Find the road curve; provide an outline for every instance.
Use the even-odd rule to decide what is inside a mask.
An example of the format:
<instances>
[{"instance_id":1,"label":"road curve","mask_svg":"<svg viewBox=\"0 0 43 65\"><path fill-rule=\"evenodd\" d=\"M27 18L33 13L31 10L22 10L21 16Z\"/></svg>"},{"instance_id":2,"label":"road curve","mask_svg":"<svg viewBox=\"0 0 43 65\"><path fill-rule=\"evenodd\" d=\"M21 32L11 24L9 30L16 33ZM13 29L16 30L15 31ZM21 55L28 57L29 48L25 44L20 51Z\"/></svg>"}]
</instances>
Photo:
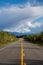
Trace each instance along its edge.
<instances>
[{"instance_id":1,"label":"road curve","mask_svg":"<svg viewBox=\"0 0 43 65\"><path fill-rule=\"evenodd\" d=\"M25 61L26 65L43 65L43 47L40 47L31 43L27 42L22 39L20 39L20 40L11 44L10 44L7 46L1 49L0 50L0 65L22 65L20 64L21 62L21 42L23 44L25 56L24 59L24 63Z\"/></svg>"}]
</instances>

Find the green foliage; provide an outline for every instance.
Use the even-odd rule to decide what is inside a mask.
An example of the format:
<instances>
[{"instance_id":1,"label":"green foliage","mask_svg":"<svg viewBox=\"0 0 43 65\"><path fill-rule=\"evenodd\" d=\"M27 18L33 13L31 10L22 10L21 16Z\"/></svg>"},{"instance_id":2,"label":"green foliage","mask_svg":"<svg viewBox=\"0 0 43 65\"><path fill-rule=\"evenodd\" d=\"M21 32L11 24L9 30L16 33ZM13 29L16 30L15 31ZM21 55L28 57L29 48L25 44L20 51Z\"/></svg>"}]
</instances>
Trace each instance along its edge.
<instances>
[{"instance_id":1,"label":"green foliage","mask_svg":"<svg viewBox=\"0 0 43 65\"><path fill-rule=\"evenodd\" d=\"M39 33L41 34L34 34L26 36L24 36L24 40L35 43L41 44L42 43L43 45L43 32Z\"/></svg>"},{"instance_id":2,"label":"green foliage","mask_svg":"<svg viewBox=\"0 0 43 65\"><path fill-rule=\"evenodd\" d=\"M0 45L9 43L10 42L16 41L17 39L15 35L11 34L7 33L9 32L2 32L4 31L0 32Z\"/></svg>"}]
</instances>

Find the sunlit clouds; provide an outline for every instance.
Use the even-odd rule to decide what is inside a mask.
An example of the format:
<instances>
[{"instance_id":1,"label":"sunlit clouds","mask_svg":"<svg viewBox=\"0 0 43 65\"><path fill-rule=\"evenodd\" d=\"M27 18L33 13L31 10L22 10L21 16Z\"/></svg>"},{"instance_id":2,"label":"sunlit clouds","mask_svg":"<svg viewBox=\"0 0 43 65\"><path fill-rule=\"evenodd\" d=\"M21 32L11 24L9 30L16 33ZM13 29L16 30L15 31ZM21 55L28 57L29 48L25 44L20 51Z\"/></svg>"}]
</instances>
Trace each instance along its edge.
<instances>
[{"instance_id":1,"label":"sunlit clouds","mask_svg":"<svg viewBox=\"0 0 43 65\"><path fill-rule=\"evenodd\" d=\"M20 5L15 4L17 5L16 7L14 4L10 4L10 5L5 7L4 5L4 7L0 7L0 30L11 32L19 32L23 33L30 32L34 32L35 30L33 29L38 29L38 31L40 27L41 29L43 25L43 6L40 6L36 4L38 6L32 6L35 5L36 1L35 0L32 4L28 1L28 2L24 4L26 5L18 4ZM42 28L42 30L43 30L43 29Z\"/></svg>"}]
</instances>

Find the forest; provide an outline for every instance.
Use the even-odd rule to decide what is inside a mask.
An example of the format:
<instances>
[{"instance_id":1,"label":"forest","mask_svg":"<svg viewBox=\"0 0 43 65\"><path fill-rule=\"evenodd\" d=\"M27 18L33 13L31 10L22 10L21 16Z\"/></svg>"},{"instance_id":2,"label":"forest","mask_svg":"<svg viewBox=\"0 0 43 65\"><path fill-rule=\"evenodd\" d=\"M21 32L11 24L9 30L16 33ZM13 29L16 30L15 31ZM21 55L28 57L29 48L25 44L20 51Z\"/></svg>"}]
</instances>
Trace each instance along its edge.
<instances>
[{"instance_id":1,"label":"forest","mask_svg":"<svg viewBox=\"0 0 43 65\"><path fill-rule=\"evenodd\" d=\"M27 35L23 37L24 39L25 40L33 43L36 44L43 46L43 31L40 33Z\"/></svg>"}]
</instances>

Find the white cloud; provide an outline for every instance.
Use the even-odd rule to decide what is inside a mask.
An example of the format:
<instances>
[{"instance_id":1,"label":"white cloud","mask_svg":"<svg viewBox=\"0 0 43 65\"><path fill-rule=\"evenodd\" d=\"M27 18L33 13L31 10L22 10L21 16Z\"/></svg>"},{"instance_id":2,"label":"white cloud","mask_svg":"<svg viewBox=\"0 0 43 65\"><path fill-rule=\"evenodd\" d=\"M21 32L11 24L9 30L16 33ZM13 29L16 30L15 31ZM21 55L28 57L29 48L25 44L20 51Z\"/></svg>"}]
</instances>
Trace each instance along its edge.
<instances>
[{"instance_id":1,"label":"white cloud","mask_svg":"<svg viewBox=\"0 0 43 65\"><path fill-rule=\"evenodd\" d=\"M30 29L24 29L23 33L24 31L24 33L28 32L32 32L31 31Z\"/></svg>"},{"instance_id":2,"label":"white cloud","mask_svg":"<svg viewBox=\"0 0 43 65\"><path fill-rule=\"evenodd\" d=\"M2 24L2 27L4 24L5 28L3 29L4 31L12 31L13 33L15 30L16 32L30 32L31 30L29 29L30 26L31 28L37 28L37 27L40 27L42 24L37 22L37 23L36 22L34 24L33 21L34 21L34 19L36 19L42 16L43 16L43 6L36 6L34 7L29 4L27 4L24 8L19 8L19 7L13 5L8 7L0 8L0 11L1 13L0 13L0 20L1 21L0 24ZM8 24L10 25L8 26ZM27 20L29 20L27 21ZM22 24L24 24L22 25ZM3 18L3 19L2 18ZM3 24L2 23L3 23ZM13 26L13 27L12 27ZM17 28L16 28L17 27Z\"/></svg>"},{"instance_id":3,"label":"white cloud","mask_svg":"<svg viewBox=\"0 0 43 65\"><path fill-rule=\"evenodd\" d=\"M43 24L42 22L38 23L40 22L33 23L31 22L27 22L27 25L32 28L34 28L41 27Z\"/></svg>"},{"instance_id":4,"label":"white cloud","mask_svg":"<svg viewBox=\"0 0 43 65\"><path fill-rule=\"evenodd\" d=\"M17 26L17 28L12 27L12 28L7 29L3 29L3 31L14 32L24 33L31 32L31 30L27 27L25 27L25 24L19 24L21 25Z\"/></svg>"},{"instance_id":5,"label":"white cloud","mask_svg":"<svg viewBox=\"0 0 43 65\"><path fill-rule=\"evenodd\" d=\"M20 8L16 6L12 5L12 6L0 8L1 12L2 11L1 15L6 15L7 16L8 15L10 17L20 16L24 17L23 16L31 17L32 16L40 16L38 15L42 16L43 14L43 6L40 6L34 7L28 4L23 8ZM11 16L11 15L12 15L13 16Z\"/></svg>"},{"instance_id":6,"label":"white cloud","mask_svg":"<svg viewBox=\"0 0 43 65\"><path fill-rule=\"evenodd\" d=\"M20 25L19 25L17 29L15 29L15 31L24 33L28 32L32 32L31 31L26 25L25 27L25 23Z\"/></svg>"},{"instance_id":7,"label":"white cloud","mask_svg":"<svg viewBox=\"0 0 43 65\"><path fill-rule=\"evenodd\" d=\"M24 20L24 22L21 22L18 26L9 28L7 29L3 29L3 31L14 32L24 33L31 32L31 29L29 28L37 28L37 29L43 25L43 22L37 22L33 23L32 21L28 21L26 20L28 19Z\"/></svg>"}]
</instances>

